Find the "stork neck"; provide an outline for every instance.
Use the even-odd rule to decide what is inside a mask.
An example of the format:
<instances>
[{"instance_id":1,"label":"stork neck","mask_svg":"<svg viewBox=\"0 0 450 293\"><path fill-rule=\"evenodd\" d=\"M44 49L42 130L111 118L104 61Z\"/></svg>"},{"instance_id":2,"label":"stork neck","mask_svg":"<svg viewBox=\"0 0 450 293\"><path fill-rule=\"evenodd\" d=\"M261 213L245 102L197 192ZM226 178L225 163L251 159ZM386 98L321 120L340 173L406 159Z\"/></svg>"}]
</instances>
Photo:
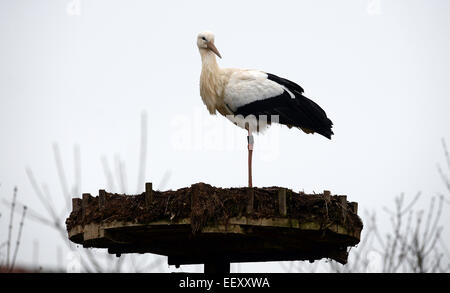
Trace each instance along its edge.
<instances>
[{"instance_id":1,"label":"stork neck","mask_svg":"<svg viewBox=\"0 0 450 293\"><path fill-rule=\"evenodd\" d=\"M216 57L212 51L208 50L202 50L204 49L200 50L200 51L202 62L202 71L216 72L219 71L219 67L216 60Z\"/></svg>"}]
</instances>

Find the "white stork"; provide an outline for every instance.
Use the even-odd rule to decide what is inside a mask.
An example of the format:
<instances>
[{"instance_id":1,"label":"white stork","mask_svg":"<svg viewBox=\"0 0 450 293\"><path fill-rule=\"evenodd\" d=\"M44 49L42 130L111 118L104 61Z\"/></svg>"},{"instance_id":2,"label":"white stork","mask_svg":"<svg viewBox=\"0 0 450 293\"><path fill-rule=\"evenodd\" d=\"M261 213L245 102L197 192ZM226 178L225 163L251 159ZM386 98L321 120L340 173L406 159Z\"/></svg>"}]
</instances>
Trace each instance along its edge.
<instances>
[{"instance_id":1,"label":"white stork","mask_svg":"<svg viewBox=\"0 0 450 293\"><path fill-rule=\"evenodd\" d=\"M206 31L198 34L197 42L202 62L202 69L200 79L200 95L209 112L214 115L217 111L237 125L248 131L248 185L252 188L252 170L253 132L262 131L261 120L266 126L273 122L277 122L290 128L295 127L302 130L306 133L317 133L329 139L333 133L331 129L333 124L321 107L311 100L302 95L304 90L297 84L291 81L263 71L231 68L219 68L216 59L216 55L221 58L220 54L214 43L214 34Z\"/></svg>"}]
</instances>

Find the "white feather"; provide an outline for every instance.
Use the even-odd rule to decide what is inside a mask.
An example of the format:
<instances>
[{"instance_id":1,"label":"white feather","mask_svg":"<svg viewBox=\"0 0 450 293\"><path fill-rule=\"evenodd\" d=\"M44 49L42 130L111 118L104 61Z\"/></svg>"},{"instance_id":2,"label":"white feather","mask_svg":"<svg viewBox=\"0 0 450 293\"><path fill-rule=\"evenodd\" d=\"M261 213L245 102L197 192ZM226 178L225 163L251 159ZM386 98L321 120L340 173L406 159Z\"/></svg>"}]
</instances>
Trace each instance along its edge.
<instances>
[{"instance_id":1,"label":"white feather","mask_svg":"<svg viewBox=\"0 0 450 293\"><path fill-rule=\"evenodd\" d=\"M289 94L292 99L295 99L295 95L283 85L282 84L283 89Z\"/></svg>"},{"instance_id":2,"label":"white feather","mask_svg":"<svg viewBox=\"0 0 450 293\"><path fill-rule=\"evenodd\" d=\"M266 99L277 96L283 93L284 87L273 81L267 79L268 75L264 72L253 70L238 70L231 74L230 78L224 89L224 102L233 111L240 107L253 102Z\"/></svg>"}]
</instances>

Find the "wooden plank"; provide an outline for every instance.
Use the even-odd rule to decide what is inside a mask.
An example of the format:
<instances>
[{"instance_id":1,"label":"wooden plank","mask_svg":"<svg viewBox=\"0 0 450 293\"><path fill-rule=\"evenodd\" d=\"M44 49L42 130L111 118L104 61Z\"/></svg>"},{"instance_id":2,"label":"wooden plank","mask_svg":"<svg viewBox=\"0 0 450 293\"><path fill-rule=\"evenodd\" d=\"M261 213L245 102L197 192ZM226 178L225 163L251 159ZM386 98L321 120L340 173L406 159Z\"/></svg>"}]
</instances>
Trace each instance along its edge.
<instances>
[{"instance_id":1,"label":"wooden plank","mask_svg":"<svg viewBox=\"0 0 450 293\"><path fill-rule=\"evenodd\" d=\"M83 222L85 219L87 210L89 202L89 200L91 196L89 193L83 193L82 196L82 216Z\"/></svg>"},{"instance_id":2,"label":"wooden plank","mask_svg":"<svg viewBox=\"0 0 450 293\"><path fill-rule=\"evenodd\" d=\"M106 191L102 189L100 189L99 192L99 198L98 200L99 210L102 211L105 209L106 201Z\"/></svg>"},{"instance_id":3,"label":"wooden plank","mask_svg":"<svg viewBox=\"0 0 450 293\"><path fill-rule=\"evenodd\" d=\"M91 240L99 239L104 237L104 231L100 227L98 224L87 224L89 225L85 225L83 229L83 235L84 241Z\"/></svg>"},{"instance_id":4,"label":"wooden plank","mask_svg":"<svg viewBox=\"0 0 450 293\"><path fill-rule=\"evenodd\" d=\"M148 208L153 201L153 195L152 184L151 182L147 182L145 185L145 204Z\"/></svg>"},{"instance_id":5,"label":"wooden plank","mask_svg":"<svg viewBox=\"0 0 450 293\"><path fill-rule=\"evenodd\" d=\"M341 196L337 196L339 202L344 210L348 209L347 208L347 196L343 195L339 195Z\"/></svg>"}]
</instances>

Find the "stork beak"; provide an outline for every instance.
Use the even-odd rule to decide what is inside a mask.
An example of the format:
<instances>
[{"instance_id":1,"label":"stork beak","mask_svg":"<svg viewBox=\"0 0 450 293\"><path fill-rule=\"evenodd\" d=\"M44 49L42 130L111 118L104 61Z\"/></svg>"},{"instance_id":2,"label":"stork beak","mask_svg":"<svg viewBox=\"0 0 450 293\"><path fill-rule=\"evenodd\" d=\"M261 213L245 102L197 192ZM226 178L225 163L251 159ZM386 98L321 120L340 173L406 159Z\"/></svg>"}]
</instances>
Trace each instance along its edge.
<instances>
[{"instance_id":1,"label":"stork beak","mask_svg":"<svg viewBox=\"0 0 450 293\"><path fill-rule=\"evenodd\" d=\"M218 50L212 42L207 42L207 48L214 52L220 59L221 57L221 56Z\"/></svg>"}]
</instances>

